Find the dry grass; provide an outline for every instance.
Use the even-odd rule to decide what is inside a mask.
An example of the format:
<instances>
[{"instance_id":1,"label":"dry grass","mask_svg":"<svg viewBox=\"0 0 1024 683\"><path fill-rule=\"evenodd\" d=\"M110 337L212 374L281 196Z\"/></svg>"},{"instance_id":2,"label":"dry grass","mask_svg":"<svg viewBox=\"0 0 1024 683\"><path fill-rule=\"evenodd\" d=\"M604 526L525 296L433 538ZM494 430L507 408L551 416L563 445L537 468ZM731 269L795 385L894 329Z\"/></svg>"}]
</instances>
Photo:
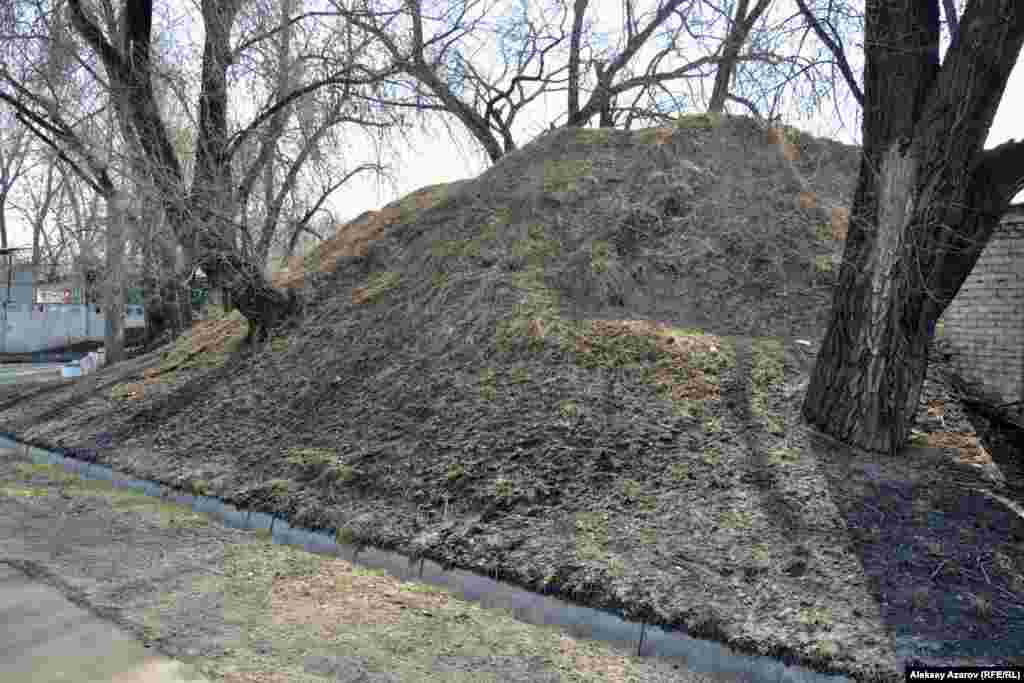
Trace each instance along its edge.
<instances>
[{"instance_id":1,"label":"dry grass","mask_svg":"<svg viewBox=\"0 0 1024 683\"><path fill-rule=\"evenodd\" d=\"M305 255L292 257L286 268L273 274L272 281L275 287L286 288L302 287L307 272L331 273L335 270L339 258L365 256L370 245L382 237L387 228L410 219L418 212L435 206L446 197L445 184L420 189L399 201L380 210L371 212L360 220L351 222L337 228L336 236L318 245Z\"/></svg>"},{"instance_id":2,"label":"dry grass","mask_svg":"<svg viewBox=\"0 0 1024 683\"><path fill-rule=\"evenodd\" d=\"M971 464L987 465L993 462L989 453L979 443L977 434L961 432L935 432L927 434L927 445L931 447L957 449L959 460L964 463Z\"/></svg>"},{"instance_id":3,"label":"dry grass","mask_svg":"<svg viewBox=\"0 0 1024 683\"><path fill-rule=\"evenodd\" d=\"M657 360L650 375L663 393L674 401L719 399L718 381L720 371L734 363L734 356L722 338L698 331L675 328L651 320L597 320L584 323L575 339L575 350L581 364L587 367L620 367L643 362L646 356L653 351Z\"/></svg>"},{"instance_id":4,"label":"dry grass","mask_svg":"<svg viewBox=\"0 0 1024 683\"><path fill-rule=\"evenodd\" d=\"M324 639L334 639L337 635L339 626L393 625L399 622L405 610L433 610L447 606L449 599L446 593L399 582L382 571L362 570L343 560L329 560L322 563L319 571L314 575L286 577L276 580L270 597L273 624L309 624L318 627Z\"/></svg>"}]
</instances>

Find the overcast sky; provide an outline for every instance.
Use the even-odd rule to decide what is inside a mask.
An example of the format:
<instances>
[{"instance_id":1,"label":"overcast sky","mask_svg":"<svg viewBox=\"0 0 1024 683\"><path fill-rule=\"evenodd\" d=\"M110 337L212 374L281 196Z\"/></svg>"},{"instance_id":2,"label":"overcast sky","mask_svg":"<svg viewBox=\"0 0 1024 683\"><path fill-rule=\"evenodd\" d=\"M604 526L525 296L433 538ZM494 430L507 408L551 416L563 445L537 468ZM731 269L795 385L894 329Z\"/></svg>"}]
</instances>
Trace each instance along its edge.
<instances>
[{"instance_id":1,"label":"overcast sky","mask_svg":"<svg viewBox=\"0 0 1024 683\"><path fill-rule=\"evenodd\" d=\"M358 177L343 189L336 192L328 202L334 215L341 223L367 210L376 209L423 186L474 177L486 169L489 163L478 144L453 120L455 139L441 126L434 124L429 132L417 131L410 135L410 145L395 158L389 159L395 183L374 181L367 176ZM810 119L798 117L792 109L784 112L784 121L818 136L833 138L849 144L860 144L860 122L856 106L843 83L840 88L844 100L835 106L829 101L824 112ZM1020 112L1024 112L1024 69L1019 62L1012 75L986 145L992 147L1014 137L1024 137L1024 125L1020 121ZM531 105L517 121L516 140L521 144L529 141L565 110L565 93L556 93ZM201 23L178 13L172 26L163 26L173 32L173 41L178 47L194 54L192 59L183 56L182 62L198 65L201 52ZM591 3L591 15L598 20L597 30L617 31L621 24L622 0L597 0ZM13 245L26 245L30 243L29 231L15 223L12 238ZM246 88L234 88L233 103L252 102L251 94L243 92ZM849 55L854 71L862 70L862 54L854 48ZM474 59L487 54L493 55L492 66L497 66L496 51L492 48L481 51ZM349 168L371 159L354 157L346 161ZM708 77L701 86L710 94L712 79ZM646 55L642 52L635 63L646 65ZM648 42L647 55L654 49L653 41ZM306 9L317 0L307 0ZM1024 201L1023 191L1016 201ZM167 38L165 32L161 39L162 44ZM790 3L779 3L785 9Z\"/></svg>"}]
</instances>

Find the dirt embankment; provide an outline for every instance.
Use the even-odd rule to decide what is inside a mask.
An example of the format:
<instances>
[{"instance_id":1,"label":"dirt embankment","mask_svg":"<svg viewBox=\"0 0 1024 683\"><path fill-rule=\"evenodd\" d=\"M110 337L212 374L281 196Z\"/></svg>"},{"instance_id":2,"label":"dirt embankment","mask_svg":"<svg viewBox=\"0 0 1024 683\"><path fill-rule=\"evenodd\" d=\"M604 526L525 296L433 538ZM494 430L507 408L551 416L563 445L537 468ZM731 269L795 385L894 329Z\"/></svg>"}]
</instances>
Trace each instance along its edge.
<instances>
[{"instance_id":1,"label":"dirt embankment","mask_svg":"<svg viewBox=\"0 0 1024 683\"><path fill-rule=\"evenodd\" d=\"M544 136L471 181L430 188L352 224L280 280L305 287L312 302L303 321L249 357L210 348L157 375L142 368L176 360L157 356L68 384L2 392L0 426L40 445L87 448L106 465L203 491L242 506L285 513L295 525L338 529L340 537L388 546L492 573L524 585L720 639L746 652L790 656L809 665L887 681L902 678L901 660L1005 663L1016 648L1024 591L1024 535L1020 518L990 495L1000 485L953 404L897 461L853 453L806 433L799 420L800 399L832 298L834 257L845 235L844 212L857 171L857 149L788 131L765 132L745 118L688 117L677 128L642 131L567 130ZM171 352L179 360L201 346L201 329ZM922 402L922 420L939 407Z\"/></svg>"}]
</instances>

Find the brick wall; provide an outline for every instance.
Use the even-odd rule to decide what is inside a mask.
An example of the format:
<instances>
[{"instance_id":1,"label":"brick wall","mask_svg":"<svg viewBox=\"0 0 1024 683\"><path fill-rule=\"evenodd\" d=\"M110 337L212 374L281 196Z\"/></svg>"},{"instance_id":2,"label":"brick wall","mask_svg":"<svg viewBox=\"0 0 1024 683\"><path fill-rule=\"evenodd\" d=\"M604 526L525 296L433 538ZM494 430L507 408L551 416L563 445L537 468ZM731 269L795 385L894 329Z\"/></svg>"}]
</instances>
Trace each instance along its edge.
<instances>
[{"instance_id":1,"label":"brick wall","mask_svg":"<svg viewBox=\"0 0 1024 683\"><path fill-rule=\"evenodd\" d=\"M1024 400L1024 204L1011 206L955 299L941 318L940 336L948 341L959 354L957 371L966 379L979 382L986 389L1006 403Z\"/></svg>"}]
</instances>

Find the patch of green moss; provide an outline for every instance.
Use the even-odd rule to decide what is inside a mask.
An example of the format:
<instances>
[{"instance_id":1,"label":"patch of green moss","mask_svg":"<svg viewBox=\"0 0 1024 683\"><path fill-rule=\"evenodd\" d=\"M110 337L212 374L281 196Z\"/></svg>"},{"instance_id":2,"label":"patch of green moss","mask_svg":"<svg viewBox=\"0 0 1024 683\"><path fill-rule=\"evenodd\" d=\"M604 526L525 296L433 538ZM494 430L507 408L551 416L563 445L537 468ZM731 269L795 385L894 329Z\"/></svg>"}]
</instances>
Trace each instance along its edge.
<instances>
[{"instance_id":1,"label":"patch of green moss","mask_svg":"<svg viewBox=\"0 0 1024 683\"><path fill-rule=\"evenodd\" d=\"M661 131L662 129L658 127L653 127L638 131L639 139L642 144L653 144L659 141L660 137L664 134Z\"/></svg>"},{"instance_id":2,"label":"patch of green moss","mask_svg":"<svg viewBox=\"0 0 1024 683\"><path fill-rule=\"evenodd\" d=\"M487 400L493 400L497 397L496 376L494 369L486 368L481 371L479 383L480 387L481 397Z\"/></svg>"},{"instance_id":3,"label":"patch of green moss","mask_svg":"<svg viewBox=\"0 0 1024 683\"><path fill-rule=\"evenodd\" d=\"M622 482L622 490L624 498L629 502L637 504L642 511L652 511L656 506L656 501L655 497L649 494L643 494L640 482L632 479L628 479Z\"/></svg>"},{"instance_id":4,"label":"patch of green moss","mask_svg":"<svg viewBox=\"0 0 1024 683\"><path fill-rule=\"evenodd\" d=\"M289 347L290 342L288 337L274 337L271 341L271 350L275 352L281 352L286 351Z\"/></svg>"},{"instance_id":5,"label":"patch of green moss","mask_svg":"<svg viewBox=\"0 0 1024 683\"><path fill-rule=\"evenodd\" d=\"M833 259L831 255L818 255L815 259L815 266L818 271L823 272L832 272L833 268Z\"/></svg>"},{"instance_id":6,"label":"patch of green moss","mask_svg":"<svg viewBox=\"0 0 1024 683\"><path fill-rule=\"evenodd\" d=\"M691 399L682 399L674 403L674 412L683 417L700 419L703 416L705 408L704 401Z\"/></svg>"},{"instance_id":7,"label":"patch of green moss","mask_svg":"<svg viewBox=\"0 0 1024 683\"><path fill-rule=\"evenodd\" d=\"M510 480L503 477L499 477L494 481L493 492L494 496L500 500L508 500L514 495L515 489L514 483Z\"/></svg>"},{"instance_id":8,"label":"patch of green moss","mask_svg":"<svg viewBox=\"0 0 1024 683\"><path fill-rule=\"evenodd\" d=\"M594 273L599 274L606 272L608 268L608 264L611 252L611 244L605 241L595 241L591 247L591 266Z\"/></svg>"},{"instance_id":9,"label":"patch of green moss","mask_svg":"<svg viewBox=\"0 0 1024 683\"><path fill-rule=\"evenodd\" d=\"M749 529L752 525L753 521L753 517L751 513L745 511L735 510L726 510L721 516L720 521L722 527L733 530L740 529Z\"/></svg>"},{"instance_id":10,"label":"patch of green moss","mask_svg":"<svg viewBox=\"0 0 1024 683\"><path fill-rule=\"evenodd\" d=\"M794 145L799 145L804 134L798 129L788 125L783 125L781 131L782 129L783 138L788 142Z\"/></svg>"},{"instance_id":11,"label":"patch of green moss","mask_svg":"<svg viewBox=\"0 0 1024 683\"><path fill-rule=\"evenodd\" d=\"M751 409L755 416L766 419L769 431L774 434L781 433L783 429L779 418L768 411L768 392L771 388L782 384L784 370L782 348L782 340L763 337L754 341L751 374Z\"/></svg>"},{"instance_id":12,"label":"patch of green moss","mask_svg":"<svg viewBox=\"0 0 1024 683\"><path fill-rule=\"evenodd\" d=\"M721 417L711 417L705 421L704 426L705 433L709 435L720 433L722 429Z\"/></svg>"},{"instance_id":13,"label":"patch of green moss","mask_svg":"<svg viewBox=\"0 0 1024 683\"><path fill-rule=\"evenodd\" d=\"M576 140L581 143L588 144L602 144L607 143L610 137L610 131L606 128L578 128L576 135Z\"/></svg>"},{"instance_id":14,"label":"patch of green moss","mask_svg":"<svg viewBox=\"0 0 1024 683\"><path fill-rule=\"evenodd\" d=\"M302 261L305 272L319 272L321 264L321 254L320 245L316 245L303 255Z\"/></svg>"},{"instance_id":15,"label":"patch of green moss","mask_svg":"<svg viewBox=\"0 0 1024 683\"><path fill-rule=\"evenodd\" d=\"M111 398L115 400L123 400L130 397L132 389L129 384L118 384L111 388Z\"/></svg>"},{"instance_id":16,"label":"patch of green moss","mask_svg":"<svg viewBox=\"0 0 1024 683\"><path fill-rule=\"evenodd\" d=\"M579 412L578 406L574 401L567 400L560 403L559 407L559 411L562 416L566 418L572 418L577 416Z\"/></svg>"},{"instance_id":17,"label":"patch of green moss","mask_svg":"<svg viewBox=\"0 0 1024 683\"><path fill-rule=\"evenodd\" d=\"M477 239L467 239L463 240L440 240L431 244L431 250L435 257L440 258L453 258L463 257L474 258L479 257L481 251L482 245L481 241Z\"/></svg>"},{"instance_id":18,"label":"patch of green moss","mask_svg":"<svg viewBox=\"0 0 1024 683\"><path fill-rule=\"evenodd\" d=\"M401 277L399 273L390 271L381 271L370 276L365 287L360 290L361 294L360 298L362 302L372 302L378 299L385 293L397 285Z\"/></svg>"},{"instance_id":19,"label":"patch of green moss","mask_svg":"<svg viewBox=\"0 0 1024 683\"><path fill-rule=\"evenodd\" d=\"M655 341L645 335L625 335L610 337L595 332L592 325L588 320L579 325L577 334L579 342L576 346L576 362L583 368L615 368L638 367L656 360L659 354Z\"/></svg>"},{"instance_id":20,"label":"patch of green moss","mask_svg":"<svg viewBox=\"0 0 1024 683\"><path fill-rule=\"evenodd\" d=\"M279 499L288 495L292 487L292 482L286 479L276 478L267 482L264 486L272 497Z\"/></svg>"},{"instance_id":21,"label":"patch of green moss","mask_svg":"<svg viewBox=\"0 0 1024 683\"><path fill-rule=\"evenodd\" d=\"M688 463L676 463L670 466L669 471L670 477L677 482L682 482L691 478L691 471Z\"/></svg>"},{"instance_id":22,"label":"patch of green moss","mask_svg":"<svg viewBox=\"0 0 1024 683\"><path fill-rule=\"evenodd\" d=\"M554 160L546 162L544 172L543 187L544 191L549 193L562 192L571 192L576 189L578 179L591 173L592 163L588 160L573 160Z\"/></svg>"},{"instance_id":23,"label":"patch of green moss","mask_svg":"<svg viewBox=\"0 0 1024 683\"><path fill-rule=\"evenodd\" d=\"M341 527L336 532L335 539L338 544L351 545L355 542L355 533L350 527Z\"/></svg>"},{"instance_id":24,"label":"patch of green moss","mask_svg":"<svg viewBox=\"0 0 1024 683\"><path fill-rule=\"evenodd\" d=\"M493 241L497 239L501 230L511 224L512 218L512 211L510 207L505 206L494 209L488 221L484 223L478 239L485 242Z\"/></svg>"},{"instance_id":25,"label":"patch of green moss","mask_svg":"<svg viewBox=\"0 0 1024 683\"><path fill-rule=\"evenodd\" d=\"M512 246L512 252L514 256L524 259L530 266L543 266L547 259L557 256L561 248L560 243L556 240L548 238L543 225L535 224L529 226L527 238L515 242Z\"/></svg>"},{"instance_id":26,"label":"patch of green moss","mask_svg":"<svg viewBox=\"0 0 1024 683\"><path fill-rule=\"evenodd\" d=\"M572 325L562 319L559 313L559 298L557 292L543 282L543 269L538 266L531 266L523 271L514 273L511 279L513 286L526 295L526 301L515 306L511 314L498 324L496 332L496 345L501 352L508 352L520 340L527 339L529 348L536 351L543 347L543 341L532 337L529 333L530 325L537 319L544 325L546 337L552 338L564 344L571 335Z\"/></svg>"},{"instance_id":27,"label":"patch of green moss","mask_svg":"<svg viewBox=\"0 0 1024 683\"><path fill-rule=\"evenodd\" d=\"M519 367L512 370L510 377L510 382L514 384L521 384L529 381L529 372L524 368Z\"/></svg>"},{"instance_id":28,"label":"patch of green moss","mask_svg":"<svg viewBox=\"0 0 1024 683\"><path fill-rule=\"evenodd\" d=\"M702 113L680 115L676 120L676 126L681 129L694 130L709 130L718 126L721 122L721 116L717 114Z\"/></svg>"},{"instance_id":29,"label":"patch of green moss","mask_svg":"<svg viewBox=\"0 0 1024 683\"><path fill-rule=\"evenodd\" d=\"M28 463L16 463L16 471L23 476L42 476L53 482L62 483L70 483L79 479L76 475L65 472L62 468L56 465Z\"/></svg>"},{"instance_id":30,"label":"patch of green moss","mask_svg":"<svg viewBox=\"0 0 1024 683\"><path fill-rule=\"evenodd\" d=\"M431 206L435 205L446 199L448 195L448 184L443 183L430 186L410 195L407 196L400 200L397 207L399 212L398 222L405 222L413 218L421 210L420 207L425 201Z\"/></svg>"},{"instance_id":31,"label":"patch of green moss","mask_svg":"<svg viewBox=\"0 0 1024 683\"><path fill-rule=\"evenodd\" d=\"M0 496L16 498L26 498L45 497L50 493L47 489L38 487L12 486L2 486L0 489Z\"/></svg>"},{"instance_id":32,"label":"patch of green moss","mask_svg":"<svg viewBox=\"0 0 1024 683\"><path fill-rule=\"evenodd\" d=\"M782 384L784 380L784 359L782 341L774 338L760 338L753 341L752 348L751 389L752 395L751 405L753 413L757 416L768 417L767 395L770 389Z\"/></svg>"},{"instance_id":33,"label":"patch of green moss","mask_svg":"<svg viewBox=\"0 0 1024 683\"><path fill-rule=\"evenodd\" d=\"M768 454L768 462L773 465L780 466L784 466L794 464L800 460L800 453L799 449L782 447L778 447L770 450Z\"/></svg>"},{"instance_id":34,"label":"patch of green moss","mask_svg":"<svg viewBox=\"0 0 1024 683\"><path fill-rule=\"evenodd\" d=\"M644 545L654 545L657 541L658 535L656 530L648 528L644 528L640 530L638 535L640 543Z\"/></svg>"},{"instance_id":35,"label":"patch of green moss","mask_svg":"<svg viewBox=\"0 0 1024 683\"><path fill-rule=\"evenodd\" d=\"M601 559L606 556L608 540L608 513L591 512L593 513L578 513L575 520L576 536L576 547L578 558L585 560L592 560Z\"/></svg>"},{"instance_id":36,"label":"patch of green moss","mask_svg":"<svg viewBox=\"0 0 1024 683\"><path fill-rule=\"evenodd\" d=\"M337 454L334 449L314 448L302 448L296 447L288 450L287 461L291 464L302 467L325 468L335 463L337 459Z\"/></svg>"},{"instance_id":37,"label":"patch of green moss","mask_svg":"<svg viewBox=\"0 0 1024 683\"><path fill-rule=\"evenodd\" d=\"M455 482L463 478L466 473L464 467L460 464L451 464L446 474L446 477L449 482Z\"/></svg>"},{"instance_id":38,"label":"patch of green moss","mask_svg":"<svg viewBox=\"0 0 1024 683\"><path fill-rule=\"evenodd\" d=\"M721 450L716 446L710 446L705 448L701 458L704 463L710 466L716 466L720 463L721 457Z\"/></svg>"}]
</instances>

